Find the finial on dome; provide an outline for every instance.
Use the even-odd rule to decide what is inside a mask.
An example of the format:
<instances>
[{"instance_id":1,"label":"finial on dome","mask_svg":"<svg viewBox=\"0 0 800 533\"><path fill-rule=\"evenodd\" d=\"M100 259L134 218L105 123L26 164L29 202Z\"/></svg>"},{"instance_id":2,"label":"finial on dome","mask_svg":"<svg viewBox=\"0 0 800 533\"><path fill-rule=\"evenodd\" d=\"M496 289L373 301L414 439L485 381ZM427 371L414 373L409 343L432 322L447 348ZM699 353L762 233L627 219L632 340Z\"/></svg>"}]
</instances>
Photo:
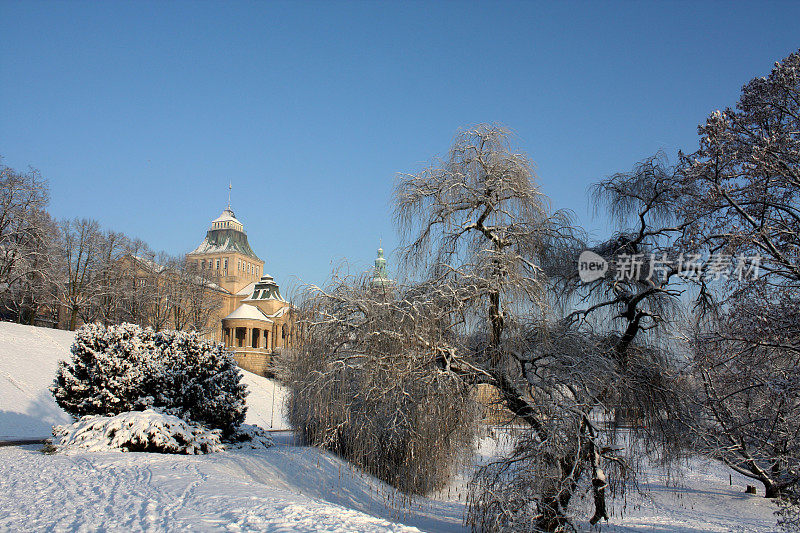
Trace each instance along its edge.
<instances>
[{"instance_id":1,"label":"finial on dome","mask_svg":"<svg viewBox=\"0 0 800 533\"><path fill-rule=\"evenodd\" d=\"M231 197L232 181L229 181L229 190L228 199L227 210L230 211L231 211Z\"/></svg>"}]
</instances>

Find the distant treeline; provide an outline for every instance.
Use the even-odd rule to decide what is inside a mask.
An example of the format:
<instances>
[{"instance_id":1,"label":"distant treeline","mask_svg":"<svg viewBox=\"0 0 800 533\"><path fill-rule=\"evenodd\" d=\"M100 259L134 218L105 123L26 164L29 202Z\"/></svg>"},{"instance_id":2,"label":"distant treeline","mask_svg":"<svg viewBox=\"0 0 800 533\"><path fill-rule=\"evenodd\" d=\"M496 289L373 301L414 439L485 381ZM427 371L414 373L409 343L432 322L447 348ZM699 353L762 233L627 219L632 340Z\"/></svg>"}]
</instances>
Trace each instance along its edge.
<instances>
[{"instance_id":1,"label":"distant treeline","mask_svg":"<svg viewBox=\"0 0 800 533\"><path fill-rule=\"evenodd\" d=\"M49 191L47 180L35 169L22 172L3 165L0 158L0 291L0 318L9 321L70 329L74 329L81 324L99 322L106 324L130 322L155 328L191 329L206 332L210 325L210 319L220 304L216 286L186 262L185 257L154 251L144 242L121 233L103 229L96 220L84 218L56 220L48 213Z\"/></svg>"}]
</instances>

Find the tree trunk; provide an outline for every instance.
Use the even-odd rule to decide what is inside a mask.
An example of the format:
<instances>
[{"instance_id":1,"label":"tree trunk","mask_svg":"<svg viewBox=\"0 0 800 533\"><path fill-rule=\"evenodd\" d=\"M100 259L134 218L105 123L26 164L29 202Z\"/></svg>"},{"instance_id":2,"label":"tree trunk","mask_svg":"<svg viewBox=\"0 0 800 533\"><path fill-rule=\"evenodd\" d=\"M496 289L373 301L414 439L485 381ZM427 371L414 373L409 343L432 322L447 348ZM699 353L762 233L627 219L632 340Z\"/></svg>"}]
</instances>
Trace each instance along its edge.
<instances>
[{"instance_id":1,"label":"tree trunk","mask_svg":"<svg viewBox=\"0 0 800 533\"><path fill-rule=\"evenodd\" d=\"M777 498L781 496L781 487L777 484L770 481L762 481L765 487L765 498Z\"/></svg>"},{"instance_id":2,"label":"tree trunk","mask_svg":"<svg viewBox=\"0 0 800 533\"><path fill-rule=\"evenodd\" d=\"M492 292L489 297L490 301L489 317L490 321L491 329L490 347L491 363L494 365L500 361L501 347L501 339L504 325L500 305L500 296L499 292Z\"/></svg>"},{"instance_id":3,"label":"tree trunk","mask_svg":"<svg viewBox=\"0 0 800 533\"><path fill-rule=\"evenodd\" d=\"M68 326L69 331L73 331L76 329L77 325L77 316L78 312L76 307L72 307L70 311L69 328Z\"/></svg>"}]
</instances>

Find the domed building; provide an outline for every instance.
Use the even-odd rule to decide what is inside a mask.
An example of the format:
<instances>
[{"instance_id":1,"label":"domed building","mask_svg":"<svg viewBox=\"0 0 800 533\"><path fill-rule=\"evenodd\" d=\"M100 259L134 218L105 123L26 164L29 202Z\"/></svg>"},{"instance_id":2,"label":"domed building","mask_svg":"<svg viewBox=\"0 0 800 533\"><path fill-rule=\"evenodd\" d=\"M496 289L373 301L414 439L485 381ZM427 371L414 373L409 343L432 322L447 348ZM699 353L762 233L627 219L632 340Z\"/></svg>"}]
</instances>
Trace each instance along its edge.
<instances>
[{"instance_id":1,"label":"domed building","mask_svg":"<svg viewBox=\"0 0 800 533\"><path fill-rule=\"evenodd\" d=\"M264 263L250 247L245 229L229 205L221 215L212 221L205 238L199 246L187 255L187 260L208 280L219 287L222 300L218 325L215 329L214 338L230 347L239 366L249 371L262 375L271 374L272 360L285 348L292 346L296 338L297 330L294 309L281 295L279 286L270 275L263 273Z\"/></svg>"},{"instance_id":2,"label":"domed building","mask_svg":"<svg viewBox=\"0 0 800 533\"><path fill-rule=\"evenodd\" d=\"M243 225L235 216L229 205L218 218L213 220L204 240L195 250L187 254L187 259L194 261L198 269L205 273L209 273L213 281L222 288L232 293L236 293L246 286L258 280L263 272L264 263L255 253L250 246Z\"/></svg>"}]
</instances>

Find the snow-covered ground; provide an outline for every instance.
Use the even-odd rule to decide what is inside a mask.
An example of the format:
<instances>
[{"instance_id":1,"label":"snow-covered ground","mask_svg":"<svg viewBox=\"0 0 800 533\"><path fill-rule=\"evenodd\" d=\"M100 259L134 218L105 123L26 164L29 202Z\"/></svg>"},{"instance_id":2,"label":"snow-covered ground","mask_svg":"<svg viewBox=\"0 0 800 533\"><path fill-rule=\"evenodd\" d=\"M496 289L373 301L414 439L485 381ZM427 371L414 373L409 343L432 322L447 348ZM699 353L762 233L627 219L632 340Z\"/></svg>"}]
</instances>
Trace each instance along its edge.
<instances>
[{"instance_id":1,"label":"snow-covered ground","mask_svg":"<svg viewBox=\"0 0 800 533\"><path fill-rule=\"evenodd\" d=\"M329 453L314 448L295 446L289 433L277 434L276 445L266 450L233 450L202 456L73 451L67 454L43 455L39 446L0 447L0 531L18 530L94 531L98 530L203 531L410 531L461 532L466 474L432 499L417 499L408 506L394 490ZM640 483L641 492L630 491L626 502L616 502L611 522L600 526L600 531L627 532L775 531L774 504L762 497L744 494L745 479L733 473L731 486L727 468L698 458L689 462L677 486L655 467ZM48 436L52 424L70 423L70 418L57 407L47 389L55 374L57 361L68 357L74 333L0 322L0 439ZM275 382L243 371L243 378L249 389L247 422L268 429L288 428L282 412L286 391ZM478 460L486 460L499 448L494 440L484 438L479 449Z\"/></svg>"},{"instance_id":2,"label":"snow-covered ground","mask_svg":"<svg viewBox=\"0 0 800 533\"><path fill-rule=\"evenodd\" d=\"M586 519L575 521L579 529L616 533L653 532L695 533L710 532L770 533L776 531L775 503L763 497L763 488L759 486L760 495L745 494L745 486L754 482L732 471L719 463L695 457L669 472L658 466L650 466L639 478L637 488L629 488L625 497L618 497L609 501L610 521L591 528L587 520L593 513L592 495L588 492L579 494L573 503L577 515ZM483 464L509 448L509 438L502 432L493 432L493 436L481 439L477 449L476 463ZM439 499L456 499L462 501L466 490L466 481L473 470L468 469L447 488L432 497Z\"/></svg>"},{"instance_id":3,"label":"snow-covered ground","mask_svg":"<svg viewBox=\"0 0 800 533\"><path fill-rule=\"evenodd\" d=\"M181 531L333 531L339 532L418 531L414 526L394 523L401 520L427 531L459 530L461 508L458 504L436 502L405 518L393 509L391 501L395 493L370 477L359 475L338 459L315 449L278 444L267 450L239 450L203 456L182 456L138 453L96 452L44 455L34 446L0 448L0 531L40 530Z\"/></svg>"},{"instance_id":4,"label":"snow-covered ground","mask_svg":"<svg viewBox=\"0 0 800 533\"><path fill-rule=\"evenodd\" d=\"M70 357L69 349L74 339L74 332L0 322L0 440L16 438L38 438L50 436L52 425L69 423L73 420L58 407L48 389L55 376L58 360Z\"/></svg>"},{"instance_id":5,"label":"snow-covered ground","mask_svg":"<svg viewBox=\"0 0 800 533\"><path fill-rule=\"evenodd\" d=\"M641 495L632 489L625 502L617 501L614 505L614 514L609 522L602 530L612 532L629 532L652 531L684 533L717 532L775 532L776 528L775 504L763 497L763 487L759 487L760 495L745 494L746 485L754 482L731 471L722 464L702 459L690 459L681 472L680 479L671 481L666 472L658 468L652 468L640 480Z\"/></svg>"}]
</instances>

